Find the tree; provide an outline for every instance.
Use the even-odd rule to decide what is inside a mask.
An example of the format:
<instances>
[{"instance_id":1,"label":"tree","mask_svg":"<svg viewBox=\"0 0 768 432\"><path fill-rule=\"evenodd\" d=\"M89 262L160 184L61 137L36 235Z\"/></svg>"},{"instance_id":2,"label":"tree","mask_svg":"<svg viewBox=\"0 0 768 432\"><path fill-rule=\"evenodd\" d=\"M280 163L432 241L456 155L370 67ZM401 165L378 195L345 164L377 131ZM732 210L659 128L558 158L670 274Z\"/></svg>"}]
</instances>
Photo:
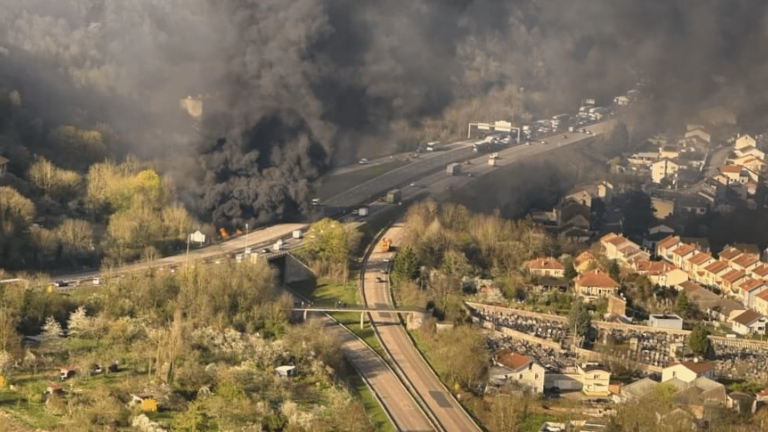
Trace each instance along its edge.
<instances>
[{"instance_id":1,"label":"tree","mask_svg":"<svg viewBox=\"0 0 768 432\"><path fill-rule=\"evenodd\" d=\"M79 188L81 183L81 177L77 172L65 170L57 167L55 165L43 158L38 158L28 171L28 176L31 182L51 198L61 200L68 200L72 198Z\"/></svg>"},{"instance_id":2,"label":"tree","mask_svg":"<svg viewBox=\"0 0 768 432\"><path fill-rule=\"evenodd\" d=\"M564 273L564 277L569 280L572 280L578 276L578 273L575 268L572 261L566 265Z\"/></svg>"},{"instance_id":3,"label":"tree","mask_svg":"<svg viewBox=\"0 0 768 432\"><path fill-rule=\"evenodd\" d=\"M406 246L396 254L393 265L392 274L392 281L396 284L402 281L414 280L418 275L420 265L418 257L410 246Z\"/></svg>"},{"instance_id":4,"label":"tree","mask_svg":"<svg viewBox=\"0 0 768 432\"><path fill-rule=\"evenodd\" d=\"M90 225L87 221L75 219L65 219L62 223L56 230L56 234L62 247L62 252L66 255L76 256L89 252L93 246L92 229Z\"/></svg>"},{"instance_id":5,"label":"tree","mask_svg":"<svg viewBox=\"0 0 768 432\"><path fill-rule=\"evenodd\" d=\"M620 281L620 268L617 261L614 259L615 260L611 260L609 267L609 276L615 281Z\"/></svg>"},{"instance_id":6,"label":"tree","mask_svg":"<svg viewBox=\"0 0 768 432\"><path fill-rule=\"evenodd\" d=\"M641 236L645 234L650 226L654 224L656 220L650 198L648 195L641 191L637 190L628 193L625 198L625 203L622 210L624 215L623 226L624 233L631 236Z\"/></svg>"},{"instance_id":7,"label":"tree","mask_svg":"<svg viewBox=\"0 0 768 432\"><path fill-rule=\"evenodd\" d=\"M62 328L59 322L54 319L53 316L49 316L46 320L43 326L42 333L40 337L42 345L46 352L53 353L60 349Z\"/></svg>"},{"instance_id":8,"label":"tree","mask_svg":"<svg viewBox=\"0 0 768 432\"><path fill-rule=\"evenodd\" d=\"M705 327L699 324L695 326L689 336L688 341L688 345L692 352L698 356L705 356L709 348L709 341L708 337L709 333Z\"/></svg>"},{"instance_id":9,"label":"tree","mask_svg":"<svg viewBox=\"0 0 768 432\"><path fill-rule=\"evenodd\" d=\"M677 314L686 319L690 317L691 309L691 304L688 297L686 292L683 289L677 297L675 309Z\"/></svg>"},{"instance_id":10,"label":"tree","mask_svg":"<svg viewBox=\"0 0 768 432\"><path fill-rule=\"evenodd\" d=\"M11 255L15 255L14 250L22 245L23 235L32 223L35 213L35 208L33 202L23 196L13 188L4 186L0 188L0 257L4 262L8 262Z\"/></svg>"},{"instance_id":11,"label":"tree","mask_svg":"<svg viewBox=\"0 0 768 432\"><path fill-rule=\"evenodd\" d=\"M572 304L569 316L569 327L574 330L575 336L582 337L586 336L591 325L591 319L589 311L586 305L580 300L576 300Z\"/></svg>"},{"instance_id":12,"label":"tree","mask_svg":"<svg viewBox=\"0 0 768 432\"><path fill-rule=\"evenodd\" d=\"M85 306L81 306L70 314L68 325L68 333L70 336L74 336L82 338L89 337L92 331L92 319L87 316Z\"/></svg>"}]
</instances>

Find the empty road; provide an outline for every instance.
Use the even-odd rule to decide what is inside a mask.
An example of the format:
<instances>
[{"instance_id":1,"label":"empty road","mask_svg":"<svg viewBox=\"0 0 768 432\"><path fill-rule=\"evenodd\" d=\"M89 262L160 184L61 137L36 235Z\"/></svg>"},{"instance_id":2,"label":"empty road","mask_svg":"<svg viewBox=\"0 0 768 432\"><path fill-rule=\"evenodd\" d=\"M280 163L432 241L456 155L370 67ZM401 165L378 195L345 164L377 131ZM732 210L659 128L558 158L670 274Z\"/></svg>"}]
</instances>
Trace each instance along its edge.
<instances>
[{"instance_id":1,"label":"empty road","mask_svg":"<svg viewBox=\"0 0 768 432\"><path fill-rule=\"evenodd\" d=\"M371 316L373 325L385 350L390 354L394 365L412 386L414 391L433 415L443 430L449 432L468 432L480 430L471 417L467 414L426 363L399 322L397 315L393 313L372 312ZM390 265L385 259L392 259L393 252L382 253L376 248L363 265L364 276L362 280L365 301L368 306L379 308L392 307L389 292L389 283L376 281L377 277L389 278L380 271ZM393 240L393 246L397 246L401 239L401 227L397 225L388 230L384 236Z\"/></svg>"}]
</instances>

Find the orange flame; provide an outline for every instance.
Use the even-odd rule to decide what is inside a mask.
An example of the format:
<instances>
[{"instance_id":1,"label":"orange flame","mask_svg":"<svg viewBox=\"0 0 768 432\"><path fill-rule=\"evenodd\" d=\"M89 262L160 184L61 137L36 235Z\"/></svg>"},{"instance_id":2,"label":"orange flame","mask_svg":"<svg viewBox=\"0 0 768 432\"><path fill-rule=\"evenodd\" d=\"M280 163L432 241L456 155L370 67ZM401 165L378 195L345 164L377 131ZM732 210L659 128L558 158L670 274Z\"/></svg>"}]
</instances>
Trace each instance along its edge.
<instances>
[{"instance_id":1,"label":"orange flame","mask_svg":"<svg viewBox=\"0 0 768 432\"><path fill-rule=\"evenodd\" d=\"M241 235L242 233L243 232L239 229L236 229L235 234L236 235Z\"/></svg>"},{"instance_id":2,"label":"orange flame","mask_svg":"<svg viewBox=\"0 0 768 432\"><path fill-rule=\"evenodd\" d=\"M228 239L229 236L226 231L225 228L221 227L219 230L219 233L222 239Z\"/></svg>"}]
</instances>

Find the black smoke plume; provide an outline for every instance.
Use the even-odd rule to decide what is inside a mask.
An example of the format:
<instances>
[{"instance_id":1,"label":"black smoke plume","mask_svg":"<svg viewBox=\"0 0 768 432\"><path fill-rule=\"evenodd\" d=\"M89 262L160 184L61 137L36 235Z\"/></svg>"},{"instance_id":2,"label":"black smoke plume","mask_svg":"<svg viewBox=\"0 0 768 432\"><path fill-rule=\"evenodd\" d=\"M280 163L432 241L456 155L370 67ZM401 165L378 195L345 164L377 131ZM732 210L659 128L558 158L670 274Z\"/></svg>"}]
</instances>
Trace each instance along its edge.
<instances>
[{"instance_id":1,"label":"black smoke plume","mask_svg":"<svg viewBox=\"0 0 768 432\"><path fill-rule=\"evenodd\" d=\"M722 106L746 118L767 106L763 81L768 63L765 32L766 4L749 0L476 0L288 0L0 0L0 86L19 90L27 108L49 123L111 124L123 141L122 151L156 159L181 190L184 200L204 218L219 224L265 223L294 218L307 212L314 182L331 166L369 154L384 153L403 132L412 134L424 125L434 135L463 130L467 120L525 119L571 108L584 96L607 100L631 86L640 74L653 81L659 118L688 118L703 107ZM200 93L211 95L204 101L205 117L197 130L178 112L178 99Z\"/></svg>"}]
</instances>

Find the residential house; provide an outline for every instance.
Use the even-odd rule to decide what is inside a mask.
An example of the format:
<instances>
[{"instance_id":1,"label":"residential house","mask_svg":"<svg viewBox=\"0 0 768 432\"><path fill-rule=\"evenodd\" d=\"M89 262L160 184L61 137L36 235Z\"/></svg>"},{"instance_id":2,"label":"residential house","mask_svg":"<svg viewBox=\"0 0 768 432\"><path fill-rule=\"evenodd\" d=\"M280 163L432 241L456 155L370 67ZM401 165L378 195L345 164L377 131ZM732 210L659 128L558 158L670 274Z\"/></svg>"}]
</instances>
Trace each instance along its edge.
<instances>
[{"instance_id":1,"label":"residential house","mask_svg":"<svg viewBox=\"0 0 768 432\"><path fill-rule=\"evenodd\" d=\"M627 160L629 164L641 166L649 166L653 163L659 159L659 154L655 152L641 152L628 157Z\"/></svg>"},{"instance_id":2,"label":"residential house","mask_svg":"<svg viewBox=\"0 0 768 432\"><path fill-rule=\"evenodd\" d=\"M525 264L531 274L536 276L553 277L559 278L564 276L564 266L554 259L552 258L538 258L527 262Z\"/></svg>"},{"instance_id":3,"label":"residential house","mask_svg":"<svg viewBox=\"0 0 768 432\"><path fill-rule=\"evenodd\" d=\"M595 257L588 251L584 251L575 258L573 263L576 270L579 274L586 272L589 268L595 261Z\"/></svg>"},{"instance_id":4,"label":"residential house","mask_svg":"<svg viewBox=\"0 0 768 432\"><path fill-rule=\"evenodd\" d=\"M658 382L646 377L627 385L622 385L618 394L614 394L612 398L615 403L620 403L634 401L638 400L642 398L653 391L659 384Z\"/></svg>"},{"instance_id":5,"label":"residential house","mask_svg":"<svg viewBox=\"0 0 768 432\"><path fill-rule=\"evenodd\" d=\"M727 185L733 183L740 183L741 174L744 169L745 168L738 165L726 164L719 167L718 181L723 184Z\"/></svg>"},{"instance_id":6,"label":"residential house","mask_svg":"<svg viewBox=\"0 0 768 432\"><path fill-rule=\"evenodd\" d=\"M668 236L668 237L658 242L656 246L656 253L657 257L666 259L671 260L671 251L678 247L681 243L680 236Z\"/></svg>"},{"instance_id":7,"label":"residential house","mask_svg":"<svg viewBox=\"0 0 768 432\"><path fill-rule=\"evenodd\" d=\"M681 166L673 160L668 158L663 158L651 164L651 178L654 183L659 184L665 179L666 179L674 184L676 183L676 176Z\"/></svg>"},{"instance_id":8,"label":"residential house","mask_svg":"<svg viewBox=\"0 0 768 432\"><path fill-rule=\"evenodd\" d=\"M665 159L674 160L678 158L680 154L679 150L676 146L668 145L664 145L659 147L659 159L661 160Z\"/></svg>"},{"instance_id":9,"label":"residential house","mask_svg":"<svg viewBox=\"0 0 768 432\"><path fill-rule=\"evenodd\" d=\"M764 159L758 158L751 154L746 154L746 155L735 158L732 161L733 164L746 168L754 172L759 173L764 169L766 165Z\"/></svg>"},{"instance_id":10,"label":"residential house","mask_svg":"<svg viewBox=\"0 0 768 432\"><path fill-rule=\"evenodd\" d=\"M741 297L742 303L749 308L754 308L756 295L768 289L768 284L764 281L760 279L746 278L738 284L738 291L736 295Z\"/></svg>"},{"instance_id":11,"label":"residential house","mask_svg":"<svg viewBox=\"0 0 768 432\"><path fill-rule=\"evenodd\" d=\"M749 146L738 149L735 149L735 152L738 157L751 156L761 160L765 160L765 153L760 150L755 146Z\"/></svg>"},{"instance_id":12,"label":"residential house","mask_svg":"<svg viewBox=\"0 0 768 432\"><path fill-rule=\"evenodd\" d=\"M755 334L764 335L766 332L766 317L755 311L751 310L745 310L741 311L735 311L731 314L730 321L733 331L742 335Z\"/></svg>"},{"instance_id":13,"label":"residential house","mask_svg":"<svg viewBox=\"0 0 768 432\"><path fill-rule=\"evenodd\" d=\"M703 269L710 264L715 261L711 254L707 252L699 252L688 258L684 263L684 270L687 270L691 279L698 280L703 276Z\"/></svg>"},{"instance_id":14,"label":"residential house","mask_svg":"<svg viewBox=\"0 0 768 432\"><path fill-rule=\"evenodd\" d=\"M731 269L727 261L715 261L703 269L703 278L698 281L708 286L720 285L722 275L726 273L731 270Z\"/></svg>"},{"instance_id":15,"label":"residential house","mask_svg":"<svg viewBox=\"0 0 768 432\"><path fill-rule=\"evenodd\" d=\"M611 372L597 363L585 363L576 366L583 385L582 391L586 396L606 397L610 395L609 388Z\"/></svg>"},{"instance_id":16,"label":"residential house","mask_svg":"<svg viewBox=\"0 0 768 432\"><path fill-rule=\"evenodd\" d=\"M605 251L606 256L610 259L614 259L623 263L628 264L637 259L649 259L649 254L643 250L640 246L620 235L610 233L603 236L600 241Z\"/></svg>"},{"instance_id":17,"label":"residential house","mask_svg":"<svg viewBox=\"0 0 768 432\"><path fill-rule=\"evenodd\" d=\"M695 255L698 251L695 246L688 244L682 244L673 250L670 254L672 262L678 267L683 267L684 261L691 257Z\"/></svg>"},{"instance_id":18,"label":"residential house","mask_svg":"<svg viewBox=\"0 0 768 432\"><path fill-rule=\"evenodd\" d=\"M546 369L528 357L506 349L497 353L494 357L494 364L499 367L505 368L508 372L505 376L505 380L511 380L529 389L538 394L543 393L545 380Z\"/></svg>"},{"instance_id":19,"label":"residential house","mask_svg":"<svg viewBox=\"0 0 768 432\"><path fill-rule=\"evenodd\" d=\"M718 255L719 259L730 262L736 258L743 253L741 250L731 246L726 246Z\"/></svg>"},{"instance_id":20,"label":"residential house","mask_svg":"<svg viewBox=\"0 0 768 432\"><path fill-rule=\"evenodd\" d=\"M651 261L643 259L634 262L634 268L637 273L648 277L653 284L661 286L675 286L689 279L688 275L689 274L672 264L664 261Z\"/></svg>"},{"instance_id":21,"label":"residential house","mask_svg":"<svg viewBox=\"0 0 768 432\"><path fill-rule=\"evenodd\" d=\"M732 269L725 273L720 276L720 283L721 289L725 290L729 290L735 293L737 292L736 288L738 284L746 277L746 273L742 270L735 269L731 268Z\"/></svg>"},{"instance_id":22,"label":"residential house","mask_svg":"<svg viewBox=\"0 0 768 432\"><path fill-rule=\"evenodd\" d=\"M760 313L764 315L768 315L768 290L764 290L756 295L754 301L754 309Z\"/></svg>"},{"instance_id":23,"label":"residential house","mask_svg":"<svg viewBox=\"0 0 768 432\"><path fill-rule=\"evenodd\" d=\"M711 135L704 130L704 128L698 125L690 125L692 128L688 130L685 134L685 138L686 142L692 145L696 144L696 140L704 144L709 145L711 141Z\"/></svg>"},{"instance_id":24,"label":"residential house","mask_svg":"<svg viewBox=\"0 0 768 432\"><path fill-rule=\"evenodd\" d=\"M592 196L586 189L581 188L573 191L568 194L564 197L564 200L570 200L580 204L587 207L591 208L592 204Z\"/></svg>"},{"instance_id":25,"label":"residential house","mask_svg":"<svg viewBox=\"0 0 768 432\"><path fill-rule=\"evenodd\" d=\"M743 253L737 257L730 262L731 266L738 269L743 270L747 272L759 266L761 263L759 259L759 255L747 253Z\"/></svg>"},{"instance_id":26,"label":"residential house","mask_svg":"<svg viewBox=\"0 0 768 432\"><path fill-rule=\"evenodd\" d=\"M0 156L0 177L1 177L7 172L7 168L10 161L4 157Z\"/></svg>"},{"instance_id":27,"label":"residential house","mask_svg":"<svg viewBox=\"0 0 768 432\"><path fill-rule=\"evenodd\" d=\"M738 138L735 142L734 149L737 150L752 146L756 146L757 143L756 140L749 135L743 135Z\"/></svg>"},{"instance_id":28,"label":"residential house","mask_svg":"<svg viewBox=\"0 0 768 432\"><path fill-rule=\"evenodd\" d=\"M702 377L706 377L710 379L714 379L714 364L704 361L693 360L695 361L685 361L671 364L662 370L662 383L666 382L673 379L677 379L686 383L691 383L697 378Z\"/></svg>"},{"instance_id":29,"label":"residential house","mask_svg":"<svg viewBox=\"0 0 768 432\"><path fill-rule=\"evenodd\" d=\"M752 278L764 280L768 280L768 265L764 264L762 264L752 269L749 273Z\"/></svg>"},{"instance_id":30,"label":"residential house","mask_svg":"<svg viewBox=\"0 0 768 432\"><path fill-rule=\"evenodd\" d=\"M619 288L619 284L615 281L603 271L598 269L596 269L585 273L574 280L575 288L578 294L588 299L592 299L618 293Z\"/></svg>"}]
</instances>

